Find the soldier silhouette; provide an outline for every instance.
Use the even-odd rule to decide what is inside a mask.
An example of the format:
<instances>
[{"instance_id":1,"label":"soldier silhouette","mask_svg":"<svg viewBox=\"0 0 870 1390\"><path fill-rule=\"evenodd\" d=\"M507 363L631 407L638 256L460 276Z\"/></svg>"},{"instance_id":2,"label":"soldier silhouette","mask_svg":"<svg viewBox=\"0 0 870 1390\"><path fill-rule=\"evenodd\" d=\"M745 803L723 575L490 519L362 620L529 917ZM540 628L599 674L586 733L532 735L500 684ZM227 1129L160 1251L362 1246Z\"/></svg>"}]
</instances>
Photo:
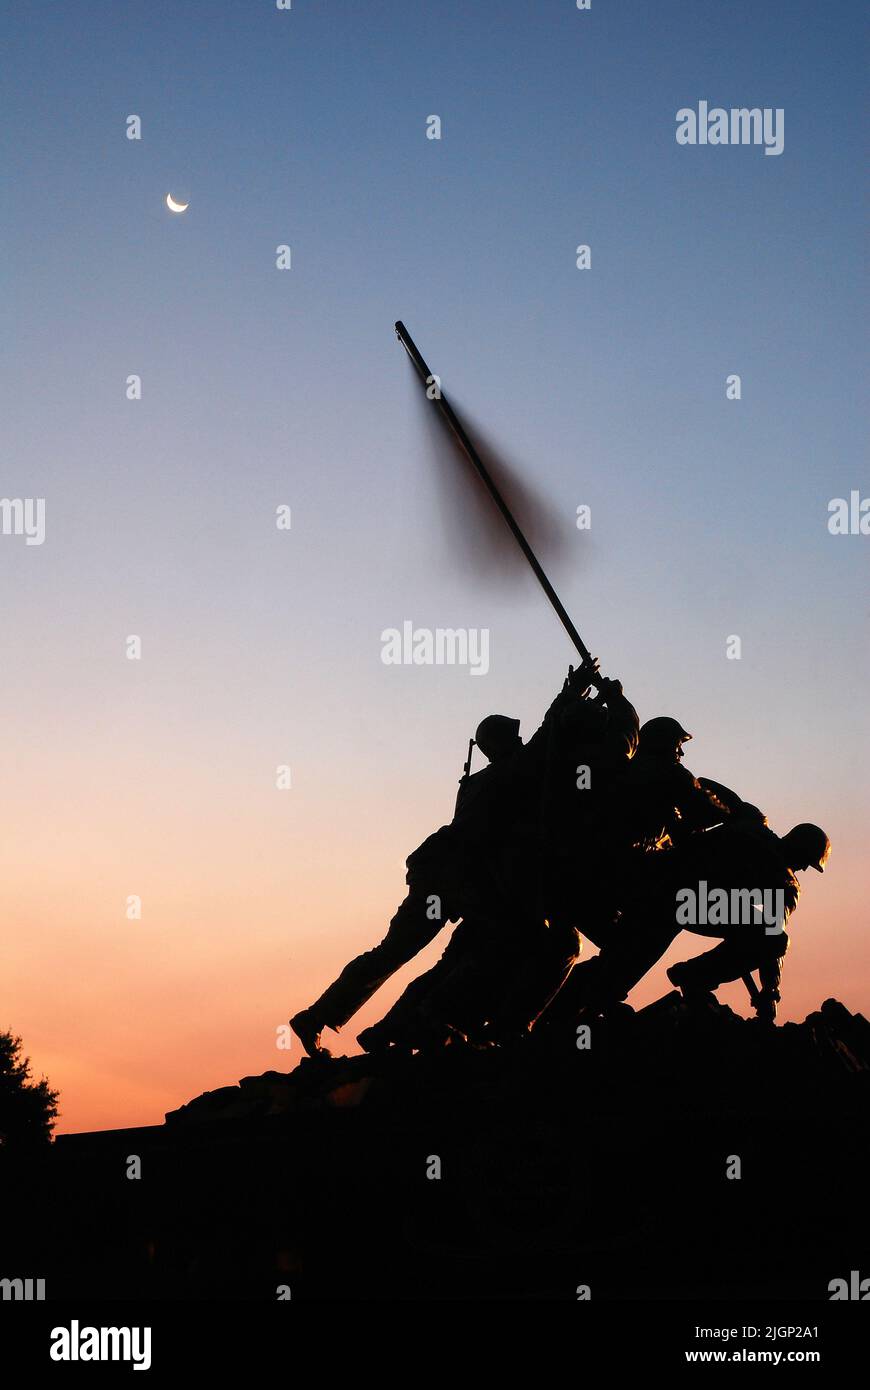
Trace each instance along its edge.
<instances>
[{"instance_id":1,"label":"soldier silhouette","mask_svg":"<svg viewBox=\"0 0 870 1390\"><path fill-rule=\"evenodd\" d=\"M489 760L488 766L461 779L452 822L431 834L406 860L407 894L390 923L386 934L380 944L356 957L313 1004L295 1014L290 1023L309 1055L330 1055L319 1040L325 1027L338 1032L391 976L433 941L446 923L459 920L463 877L467 860L498 832L500 816L499 788L511 779L503 774L523 747L519 732L520 720L493 714L482 721L473 740Z\"/></svg>"},{"instance_id":2,"label":"soldier silhouette","mask_svg":"<svg viewBox=\"0 0 870 1390\"><path fill-rule=\"evenodd\" d=\"M822 873L830 853L830 841L821 827L803 822L779 838L752 807L726 824L694 837L667 856L669 872L654 895L627 913L595 959L575 970L571 983L573 1008L584 1007L597 1011L623 999L667 950L682 930L721 940L719 945L695 958L670 967L669 977L689 1001L706 1000L720 984L750 976L758 968L762 987L753 991L753 1004L760 1019L771 1023L776 1015L783 958L790 942L784 927L797 906L801 889L795 874L810 867ZM694 920L684 920L677 903L712 899L712 894L723 894L728 907L714 919L703 913ZM767 914L767 903L776 905L776 920Z\"/></svg>"},{"instance_id":3,"label":"soldier silhouette","mask_svg":"<svg viewBox=\"0 0 870 1390\"><path fill-rule=\"evenodd\" d=\"M463 917L438 964L409 986L384 1019L359 1036L368 1051L392 1044L442 1041L453 1031L478 1034L487 1022L491 1039L527 1032L570 973L579 955L580 941L576 923L579 888L591 871L582 854L584 831L594 814L595 803L635 751L639 722L618 681L597 678L598 699L589 700L587 681L598 669L594 661L570 675L519 762L513 765L510 795L498 798L502 818L498 833L475 862L474 877L464 898ZM578 767L592 778L577 778Z\"/></svg>"},{"instance_id":4,"label":"soldier silhouette","mask_svg":"<svg viewBox=\"0 0 870 1390\"><path fill-rule=\"evenodd\" d=\"M474 740L489 760L487 768L462 779L452 822L429 837L407 860L408 894L396 913L381 944L353 959L315 1003L297 1013L289 1022L310 1055L326 1054L319 1037L326 1026L338 1031L390 976L432 941L446 921L456 921L469 911L482 915L490 901L511 891L506 884L516 882L517 854L535 840L534 853L538 851L543 797L554 762L554 745L574 748L578 730L583 731L593 702L587 699L590 681L597 680L603 702L595 711L596 725L611 729L611 741L624 757L635 751L638 717L622 693L622 685L597 678L598 662L591 658L566 680L538 729L526 745L521 741L519 720L501 715L489 715L478 727ZM359 1040L368 1047L378 1039L377 1031L365 1030ZM526 872L521 885L529 892L530 879Z\"/></svg>"}]
</instances>

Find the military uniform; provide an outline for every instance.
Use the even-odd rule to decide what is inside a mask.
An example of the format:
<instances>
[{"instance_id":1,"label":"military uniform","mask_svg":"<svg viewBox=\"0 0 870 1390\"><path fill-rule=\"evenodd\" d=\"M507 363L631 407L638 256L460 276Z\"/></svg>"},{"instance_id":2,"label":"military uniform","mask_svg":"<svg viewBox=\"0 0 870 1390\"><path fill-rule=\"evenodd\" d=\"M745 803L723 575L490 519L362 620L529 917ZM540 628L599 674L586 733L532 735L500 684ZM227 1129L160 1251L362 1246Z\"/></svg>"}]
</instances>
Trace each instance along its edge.
<instances>
[{"instance_id":1,"label":"military uniform","mask_svg":"<svg viewBox=\"0 0 870 1390\"><path fill-rule=\"evenodd\" d=\"M720 945L678 968L679 983L693 989L713 989L727 980L734 980L756 968L762 972L762 988L778 993L782 959L789 944L784 925L798 904L801 886L784 859L781 839L764 825L725 825L694 837L665 857L669 871L653 900L631 911L596 959L576 974L575 1007L625 998L630 991L668 949L682 930L722 940ZM727 892L754 889L780 894L781 916L775 930L759 918L749 923L690 923L677 920L677 889L695 889L695 902L701 901L701 879L708 898L719 889Z\"/></svg>"},{"instance_id":2,"label":"military uniform","mask_svg":"<svg viewBox=\"0 0 870 1390\"><path fill-rule=\"evenodd\" d=\"M425 1031L437 1023L472 1032L487 1018L491 1036L505 1036L528 1029L564 983L579 957L581 944L576 922L578 873L582 872L582 833L594 814L593 801L637 748L638 717L617 683L610 683L605 702L584 700L566 683L528 744L476 776L483 780L462 799L453 827L462 834L465 869L462 896L463 920L436 966L410 985L385 1018L366 1033L365 1044L413 1040L416 1020L425 1017ZM576 772L581 763L591 769L590 790L578 790ZM465 832L465 816L474 814L476 824Z\"/></svg>"},{"instance_id":3,"label":"military uniform","mask_svg":"<svg viewBox=\"0 0 870 1390\"><path fill-rule=\"evenodd\" d=\"M341 1028L396 971L432 942L446 923L457 920L469 906L493 893L492 874L482 877L476 867L507 833L507 828L516 816L517 799L521 794L520 762L527 751L519 742L516 750L461 781L452 822L430 835L406 860L407 895L396 912L381 943L350 961L335 981L305 1013L321 1027Z\"/></svg>"}]
</instances>

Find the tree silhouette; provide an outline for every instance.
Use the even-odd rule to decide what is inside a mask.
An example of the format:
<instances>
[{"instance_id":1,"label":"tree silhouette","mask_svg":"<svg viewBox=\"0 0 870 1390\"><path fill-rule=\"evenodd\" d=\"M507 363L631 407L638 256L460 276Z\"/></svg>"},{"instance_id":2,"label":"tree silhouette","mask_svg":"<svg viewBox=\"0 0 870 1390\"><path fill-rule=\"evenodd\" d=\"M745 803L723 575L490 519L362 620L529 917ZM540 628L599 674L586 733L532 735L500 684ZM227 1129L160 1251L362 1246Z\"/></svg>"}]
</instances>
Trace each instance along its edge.
<instances>
[{"instance_id":1,"label":"tree silhouette","mask_svg":"<svg viewBox=\"0 0 870 1390\"><path fill-rule=\"evenodd\" d=\"M52 1089L45 1078L37 1082L32 1081L29 1059L23 1056L21 1039L6 1031L0 1031L0 1146L10 1149L45 1145L50 1142L52 1128L57 1115L58 1091Z\"/></svg>"}]
</instances>

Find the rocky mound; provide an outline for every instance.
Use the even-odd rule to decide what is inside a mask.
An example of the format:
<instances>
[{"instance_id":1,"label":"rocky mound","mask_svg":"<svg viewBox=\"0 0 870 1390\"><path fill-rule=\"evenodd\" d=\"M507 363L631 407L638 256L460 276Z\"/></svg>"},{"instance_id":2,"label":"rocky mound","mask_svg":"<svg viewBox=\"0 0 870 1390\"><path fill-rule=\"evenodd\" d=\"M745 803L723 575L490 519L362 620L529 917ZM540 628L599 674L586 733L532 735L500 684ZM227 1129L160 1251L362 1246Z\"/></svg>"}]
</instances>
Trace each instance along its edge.
<instances>
[{"instance_id":1,"label":"rocky mound","mask_svg":"<svg viewBox=\"0 0 870 1390\"><path fill-rule=\"evenodd\" d=\"M608 1018L593 1022L586 1034L538 1032L512 1048L447 1047L427 1056L394 1051L377 1057L306 1058L291 1072L270 1071L204 1094L165 1116L170 1127L288 1115L327 1107L388 1106L395 1104L421 1109L448 1095L454 1105L471 1096L526 1096L571 1082L577 1085L570 1101L578 1116L595 1104L598 1091L619 1092L628 1101L633 1091L638 1102L676 1103L690 1109L768 1114L794 1104L820 1110L863 1102L870 1084L870 1022L829 998L802 1023L769 1028L741 1017L724 1005L690 1010L676 991L638 1012L623 1005Z\"/></svg>"},{"instance_id":2,"label":"rocky mound","mask_svg":"<svg viewBox=\"0 0 870 1390\"><path fill-rule=\"evenodd\" d=\"M49 1276L51 1289L98 1297L275 1299L280 1288L301 1299L539 1300L616 1299L827 1299L830 1280L870 1271L870 1218L865 1188L870 1160L870 1023L831 999L802 1023L768 1029L720 1007L690 1011L675 993L636 1013L625 1007L583 1032L540 1029L513 1048L480 1050L450 1046L430 1055L304 1061L289 1073L272 1072L202 1095L149 1129L67 1137L54 1144L48 1170L21 1173L19 1250ZM130 1155L140 1158L141 1180L128 1181Z\"/></svg>"}]
</instances>

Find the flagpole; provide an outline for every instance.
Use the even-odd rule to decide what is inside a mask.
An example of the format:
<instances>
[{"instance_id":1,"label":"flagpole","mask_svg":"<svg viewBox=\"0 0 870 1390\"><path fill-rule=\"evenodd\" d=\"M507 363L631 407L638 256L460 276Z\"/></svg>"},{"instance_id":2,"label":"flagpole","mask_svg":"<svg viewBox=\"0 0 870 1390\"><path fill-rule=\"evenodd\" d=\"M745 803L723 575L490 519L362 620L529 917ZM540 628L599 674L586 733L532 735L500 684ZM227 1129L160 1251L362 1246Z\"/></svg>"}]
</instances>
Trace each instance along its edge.
<instances>
[{"instance_id":1,"label":"flagpole","mask_svg":"<svg viewBox=\"0 0 870 1390\"><path fill-rule=\"evenodd\" d=\"M577 651L586 662L592 662L591 655L566 611L525 536L460 422L438 386L435 394L430 397L441 413L490 495L524 555ZM396 334L409 356L428 394L434 378L401 320L395 323Z\"/></svg>"}]
</instances>

